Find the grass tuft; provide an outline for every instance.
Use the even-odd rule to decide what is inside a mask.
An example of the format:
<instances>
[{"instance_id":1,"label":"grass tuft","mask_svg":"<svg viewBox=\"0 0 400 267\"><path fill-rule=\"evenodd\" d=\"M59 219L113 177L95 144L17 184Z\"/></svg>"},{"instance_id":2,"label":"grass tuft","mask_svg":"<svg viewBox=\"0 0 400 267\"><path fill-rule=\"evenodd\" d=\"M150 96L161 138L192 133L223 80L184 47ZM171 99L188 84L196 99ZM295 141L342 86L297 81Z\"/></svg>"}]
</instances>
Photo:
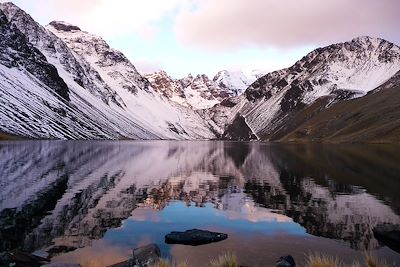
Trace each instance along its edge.
<instances>
[{"instance_id":1,"label":"grass tuft","mask_svg":"<svg viewBox=\"0 0 400 267\"><path fill-rule=\"evenodd\" d=\"M325 255L320 255L322 254L314 253L316 254L311 254L307 255L306 263L306 267L341 267L345 266L343 264L338 258Z\"/></svg>"},{"instance_id":2,"label":"grass tuft","mask_svg":"<svg viewBox=\"0 0 400 267\"><path fill-rule=\"evenodd\" d=\"M226 254L219 256L218 258L211 261L210 264L213 267L237 267L239 266L237 258L234 254L230 253L226 253Z\"/></svg>"},{"instance_id":3,"label":"grass tuft","mask_svg":"<svg viewBox=\"0 0 400 267\"><path fill-rule=\"evenodd\" d=\"M367 253L366 256L365 263L367 267L390 267L387 263L383 261L376 258L376 257L369 253Z\"/></svg>"},{"instance_id":4,"label":"grass tuft","mask_svg":"<svg viewBox=\"0 0 400 267\"><path fill-rule=\"evenodd\" d=\"M155 263L152 267L188 267L188 265L186 262L178 263L180 264L175 263L171 263L171 262L165 259L160 259L159 261Z\"/></svg>"}]
</instances>

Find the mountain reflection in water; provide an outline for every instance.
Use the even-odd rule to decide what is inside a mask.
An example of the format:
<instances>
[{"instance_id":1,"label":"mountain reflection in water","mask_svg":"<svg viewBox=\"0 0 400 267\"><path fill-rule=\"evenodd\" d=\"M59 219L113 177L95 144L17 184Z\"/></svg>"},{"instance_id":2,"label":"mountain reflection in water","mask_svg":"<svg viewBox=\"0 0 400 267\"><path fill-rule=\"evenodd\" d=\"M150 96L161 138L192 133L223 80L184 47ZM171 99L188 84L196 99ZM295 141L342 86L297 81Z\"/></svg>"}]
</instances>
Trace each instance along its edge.
<instances>
[{"instance_id":1,"label":"mountain reflection in water","mask_svg":"<svg viewBox=\"0 0 400 267\"><path fill-rule=\"evenodd\" d=\"M400 197L398 193L400 186L400 158L399 147L378 145L288 145L230 142L182 142L164 141L150 142L26 141L26 142L0 142L0 244L0 251L22 250L27 251L44 250L54 256L78 249L85 249L109 242L119 245L128 244L132 246L148 242L157 242L166 256L174 256L177 250L190 255L188 248L163 244L163 237L168 231L188 229L192 227L206 227L234 233L230 241L215 245L220 248L234 248L233 242L237 239L239 234L248 235L254 234L253 241L262 244L269 238L283 254L288 254L282 247L288 240L315 236L338 240L356 251L379 249L380 245L373 235L372 228L379 223L400 223ZM397 262L400 258L388 249L386 255ZM286 240L272 237L271 233L286 235ZM118 259L127 254L121 252Z\"/></svg>"}]
</instances>

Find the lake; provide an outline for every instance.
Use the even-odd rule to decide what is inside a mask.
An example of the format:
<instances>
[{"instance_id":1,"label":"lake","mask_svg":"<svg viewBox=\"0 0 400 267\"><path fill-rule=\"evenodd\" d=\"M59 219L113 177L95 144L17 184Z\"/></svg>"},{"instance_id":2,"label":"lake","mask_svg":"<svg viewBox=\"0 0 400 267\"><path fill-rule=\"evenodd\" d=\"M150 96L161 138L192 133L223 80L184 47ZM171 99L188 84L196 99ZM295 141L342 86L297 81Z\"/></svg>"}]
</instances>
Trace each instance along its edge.
<instances>
[{"instance_id":1,"label":"lake","mask_svg":"<svg viewBox=\"0 0 400 267\"><path fill-rule=\"evenodd\" d=\"M16 142L0 142L0 251L23 251L50 254L53 262L79 263L94 267L117 263L128 258L133 248L155 242L161 249L162 256L179 262L186 261L192 266L199 266L225 252L233 252L244 266L273 266L278 257L290 254L301 264L308 252L318 252L339 257L348 262L362 258L366 250L389 262L400 264L400 254L383 245L373 236L372 228L381 223L400 224L400 147L391 145L289 145L252 142L219 142L134 141L20 141ZM199 246L169 245L164 243L164 236L172 231L183 231L196 228L227 233L229 239L216 243Z\"/></svg>"}]
</instances>

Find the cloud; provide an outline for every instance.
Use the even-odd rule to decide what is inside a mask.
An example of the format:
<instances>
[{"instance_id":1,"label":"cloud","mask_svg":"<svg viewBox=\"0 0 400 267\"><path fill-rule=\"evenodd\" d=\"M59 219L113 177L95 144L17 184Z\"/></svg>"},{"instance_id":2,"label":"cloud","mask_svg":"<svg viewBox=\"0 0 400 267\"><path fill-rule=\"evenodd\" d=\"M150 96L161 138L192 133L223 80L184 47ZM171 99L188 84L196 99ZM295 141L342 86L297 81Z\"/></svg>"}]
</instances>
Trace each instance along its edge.
<instances>
[{"instance_id":1,"label":"cloud","mask_svg":"<svg viewBox=\"0 0 400 267\"><path fill-rule=\"evenodd\" d=\"M75 24L83 29L97 34L107 38L121 36L132 33L137 33L145 38L150 38L156 33L155 25L159 22L166 16L178 8L184 0L113 0L37 0L37 6L45 7L53 12L51 14L54 20L63 20ZM41 16L49 17L48 11Z\"/></svg>"},{"instance_id":2,"label":"cloud","mask_svg":"<svg viewBox=\"0 0 400 267\"><path fill-rule=\"evenodd\" d=\"M139 73L143 74L141 75L157 72L162 70L161 65L162 65L161 62L154 62L150 60L144 59L140 59L140 58L134 61L135 65Z\"/></svg>"},{"instance_id":3,"label":"cloud","mask_svg":"<svg viewBox=\"0 0 400 267\"><path fill-rule=\"evenodd\" d=\"M398 27L400 20L398 13L400 9L400 1L395 0L271 0L193 0L191 6L181 10L176 19L175 32L181 43L188 46L211 50L237 49L246 46L289 48L313 45L323 45L351 39L358 36L367 35L386 38L395 41L400 41L400 34Z\"/></svg>"}]
</instances>

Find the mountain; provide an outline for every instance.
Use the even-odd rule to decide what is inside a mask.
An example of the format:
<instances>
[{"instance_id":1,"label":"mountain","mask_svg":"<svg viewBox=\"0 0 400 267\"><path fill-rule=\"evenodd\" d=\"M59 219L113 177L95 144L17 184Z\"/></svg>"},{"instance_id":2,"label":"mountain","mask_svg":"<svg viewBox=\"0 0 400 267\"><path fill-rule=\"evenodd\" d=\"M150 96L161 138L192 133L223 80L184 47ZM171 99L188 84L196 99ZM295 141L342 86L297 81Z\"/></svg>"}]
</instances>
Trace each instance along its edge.
<instances>
[{"instance_id":1,"label":"mountain","mask_svg":"<svg viewBox=\"0 0 400 267\"><path fill-rule=\"evenodd\" d=\"M191 74L181 79L172 79L165 71L161 71L145 75L151 84L152 87L169 99L184 106L197 110L206 109L210 108L227 98L241 95L245 90L255 79L249 79L241 71L232 72L224 70L217 73L215 77L211 79L206 75L196 75L194 78Z\"/></svg>"},{"instance_id":2,"label":"mountain","mask_svg":"<svg viewBox=\"0 0 400 267\"><path fill-rule=\"evenodd\" d=\"M146 79L138 73L132 63L120 52L111 48L103 39L80 30L77 26L62 22L53 22L45 28L38 24L26 13L12 3L1 3L1 42L0 87L1 103L0 110L3 115L0 120L0 132L34 138L83 139L117 139L121 138L142 139L208 139L214 137L206 122L194 111L171 101L154 90Z\"/></svg>"},{"instance_id":3,"label":"mountain","mask_svg":"<svg viewBox=\"0 0 400 267\"><path fill-rule=\"evenodd\" d=\"M181 79L173 79L164 71L142 76L124 54L110 47L105 40L66 22L54 21L44 28L29 15L12 3L0 3L0 127L0 138L98 139L216 139L245 140L254 139L271 141L370 142L397 142L397 118L395 99L400 79L400 47L379 38L362 37L314 50L289 68L272 72L262 76L259 71L253 71L249 77L238 71L220 71L212 79L204 75L188 76ZM375 109L385 111L384 116L370 113ZM362 123L355 119L349 119L349 113L362 119ZM350 132L348 122L359 125ZM389 113L392 123L383 125ZM374 99L381 99L381 104Z\"/></svg>"},{"instance_id":4,"label":"mountain","mask_svg":"<svg viewBox=\"0 0 400 267\"><path fill-rule=\"evenodd\" d=\"M209 108L220 102L223 99L229 97L227 93L205 75L198 75L194 77L190 74L182 79L173 79L164 71L154 73L145 75L151 84L153 88L169 99L179 104L196 110Z\"/></svg>"},{"instance_id":5,"label":"mountain","mask_svg":"<svg viewBox=\"0 0 400 267\"><path fill-rule=\"evenodd\" d=\"M224 70L219 72L218 72L213 79L213 81L217 83L220 87L224 88L229 94L231 96L238 96L244 93L245 90L256 80L256 76L249 78L241 71L230 71Z\"/></svg>"},{"instance_id":6,"label":"mountain","mask_svg":"<svg viewBox=\"0 0 400 267\"><path fill-rule=\"evenodd\" d=\"M400 143L400 86L391 88L385 89L369 94L364 97L342 102L321 111L310 117L310 110L314 113L313 107L305 109L297 115L295 121L302 117L309 116L309 120L295 124L295 128L279 139L285 142L333 142L337 143L344 142L362 142L385 143Z\"/></svg>"},{"instance_id":7,"label":"mountain","mask_svg":"<svg viewBox=\"0 0 400 267\"><path fill-rule=\"evenodd\" d=\"M317 107L318 112L347 99L361 97L385 83L400 70L400 47L379 38L361 37L348 42L336 44L314 50L296 63L292 67L267 74L252 84L243 95L233 101L227 101L228 106L222 104L212 109L209 115L224 132L223 137L229 139L244 139L255 138L265 140L278 140L292 129L290 129L292 120L304 109L314 107L320 103L324 104Z\"/></svg>"}]
</instances>

